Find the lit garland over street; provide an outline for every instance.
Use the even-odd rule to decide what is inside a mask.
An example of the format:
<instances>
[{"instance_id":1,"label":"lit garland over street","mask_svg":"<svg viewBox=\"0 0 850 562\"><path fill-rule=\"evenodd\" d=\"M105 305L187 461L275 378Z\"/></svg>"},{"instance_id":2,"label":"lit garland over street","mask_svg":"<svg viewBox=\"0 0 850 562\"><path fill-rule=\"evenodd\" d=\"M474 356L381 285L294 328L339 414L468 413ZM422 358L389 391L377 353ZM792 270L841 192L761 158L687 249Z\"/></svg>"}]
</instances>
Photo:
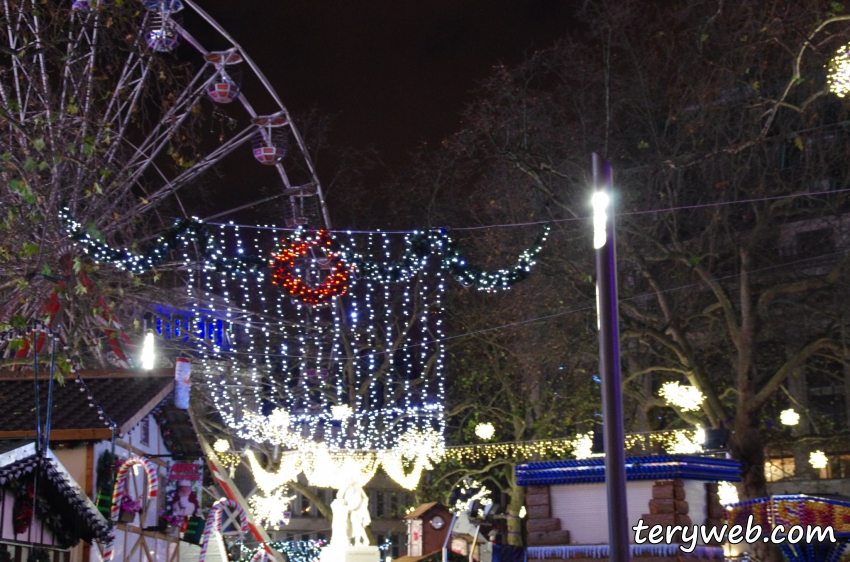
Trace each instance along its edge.
<instances>
[{"instance_id":1,"label":"lit garland over street","mask_svg":"<svg viewBox=\"0 0 850 562\"><path fill-rule=\"evenodd\" d=\"M276 229L220 225L216 236L198 219L180 221L141 254L125 249L115 250L64 211L60 214L68 233L96 260L138 274L163 264L170 253L182 249L182 268L188 272L187 291L190 318L201 318L200 301L207 316L224 318L223 335L212 344L203 327L201 337L194 339L209 394L226 424L242 439L277 444L290 451L276 474L267 473L249 456L250 464L263 494L251 507L267 522L284 519L280 513L270 513L268 498L285 499L285 485L303 472L314 485L333 487L338 484L337 473L360 474L363 486L380 466L403 488L415 489L423 472L444 456L445 405L442 304L445 271L465 286L488 292L508 289L528 276L548 236L549 225L533 246L522 252L514 266L491 273L471 265L445 230L434 230L391 237L386 233L331 233L297 229L288 240L279 240ZM231 468L239 462L237 454L222 450L218 453ZM263 402L277 406L266 416L256 408ZM401 260L393 262L391 255L404 243ZM223 338L239 344L239 349L225 348ZM199 254L193 259L187 250L194 244Z\"/></svg>"},{"instance_id":2,"label":"lit garland over street","mask_svg":"<svg viewBox=\"0 0 850 562\"><path fill-rule=\"evenodd\" d=\"M269 259L256 255L242 255L226 259L213 243L205 223L196 218L181 220L161 234L153 244L140 254L125 248L116 249L103 242L100 235L89 231L86 226L74 220L67 208L63 208L58 215L69 237L80 244L95 261L109 264L137 275L151 270L164 263L171 253L194 243L206 268L235 275L275 267L273 282L277 282L294 296L309 304L324 304L330 299L345 293L349 274L348 267L355 268L361 277L391 283L407 281L421 271L429 255L438 255L442 265L461 285L488 292L508 289L528 276L549 235L550 225L544 226L544 232L532 246L520 253L518 260L512 267L492 272L485 271L471 264L444 229L413 233L406 238L406 250L398 262L382 262L370 260L353 248L341 246L324 231L308 234L301 230L296 230L287 246ZM331 253L321 261L330 261L332 266L329 280L316 287L311 287L295 274L294 259L306 256L307 250L319 242Z\"/></svg>"}]
</instances>

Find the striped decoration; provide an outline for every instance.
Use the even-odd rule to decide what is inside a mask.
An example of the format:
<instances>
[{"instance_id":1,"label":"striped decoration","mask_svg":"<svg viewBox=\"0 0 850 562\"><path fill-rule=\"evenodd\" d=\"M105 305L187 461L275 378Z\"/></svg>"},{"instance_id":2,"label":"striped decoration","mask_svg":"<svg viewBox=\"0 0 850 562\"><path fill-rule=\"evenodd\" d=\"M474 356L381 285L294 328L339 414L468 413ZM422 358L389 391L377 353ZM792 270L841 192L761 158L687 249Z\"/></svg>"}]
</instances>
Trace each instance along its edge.
<instances>
[{"instance_id":1,"label":"striped decoration","mask_svg":"<svg viewBox=\"0 0 850 562\"><path fill-rule=\"evenodd\" d=\"M267 551L263 549L259 549L250 559L249 562L272 562L272 561Z\"/></svg>"},{"instance_id":2,"label":"striped decoration","mask_svg":"<svg viewBox=\"0 0 850 562\"><path fill-rule=\"evenodd\" d=\"M127 474L131 467L135 465L141 465L145 470L148 487L147 499L153 499L157 497L158 487L157 468L147 458L140 456L134 456L125 461L118 470L112 496L111 519L115 520L119 514L120 508L120 500L126 489Z\"/></svg>"},{"instance_id":3,"label":"striped decoration","mask_svg":"<svg viewBox=\"0 0 850 562\"><path fill-rule=\"evenodd\" d=\"M210 510L206 523L202 539L202 548L198 562L204 562L208 546L210 535L221 531L222 508L227 507L235 511L238 517L241 527L241 532L244 534L248 532L248 521L244 511L240 504L233 500L223 498L215 503Z\"/></svg>"}]
</instances>

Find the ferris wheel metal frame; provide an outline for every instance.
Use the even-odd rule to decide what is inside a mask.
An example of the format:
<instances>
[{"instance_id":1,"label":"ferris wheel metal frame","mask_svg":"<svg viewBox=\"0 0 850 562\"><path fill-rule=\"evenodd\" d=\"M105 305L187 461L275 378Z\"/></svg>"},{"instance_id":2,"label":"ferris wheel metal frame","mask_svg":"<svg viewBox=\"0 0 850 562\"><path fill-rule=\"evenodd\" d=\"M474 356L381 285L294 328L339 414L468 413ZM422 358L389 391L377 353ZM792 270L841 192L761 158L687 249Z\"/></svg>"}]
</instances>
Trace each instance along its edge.
<instances>
[{"instance_id":1,"label":"ferris wheel metal frame","mask_svg":"<svg viewBox=\"0 0 850 562\"><path fill-rule=\"evenodd\" d=\"M255 157L262 163L274 166L282 182L283 192L277 196L288 198L291 208L304 207L304 200L315 198L323 228L330 228L330 221L321 184L303 138L295 125L287 108L265 74L235 39L193 0L129 0L142 7L136 35L131 42L137 49L128 52L121 68L113 69L114 87L108 99L93 100L93 87L99 51L110 47L100 43L103 29L111 24L104 10L106 0L68 0L73 13L67 33L67 47L58 78L47 76L52 70L44 52L51 46L42 43L42 19L36 10L36 0L3 0L7 49L11 55L11 67L0 80L0 99L11 115L22 123L43 111L48 123L47 142L51 144L53 132L67 120L79 120L80 139L93 134L95 142L111 143L101 158L123 182L122 196L127 195L144 178L157 177L159 182L127 220L145 213L242 146L259 137L271 144L274 129L288 130L294 139L308 177L307 181L294 184L282 161L287 147L262 156L255 150ZM204 97L218 105L240 105L251 122L196 162L175 174L164 171L157 162L175 134ZM145 103L144 93L156 76L151 76L157 51L169 51L175 49L180 39L192 47L205 59L184 88L146 131L129 133L141 104ZM244 63L265 91L275 110L267 114L260 114L239 85L231 99L215 99L209 88L216 80L229 81L228 66ZM226 50L210 51L174 17L185 8L191 10L229 45ZM20 146L26 146L29 139L21 130L13 131ZM308 222L295 211L291 226L303 226ZM102 113L95 120L92 105L103 103ZM80 168L75 171L77 184L83 182L85 173ZM106 228L105 232L127 223L116 221ZM75 206L79 189L69 198ZM49 122L51 109L59 123ZM109 209L116 209L117 199Z\"/></svg>"}]
</instances>

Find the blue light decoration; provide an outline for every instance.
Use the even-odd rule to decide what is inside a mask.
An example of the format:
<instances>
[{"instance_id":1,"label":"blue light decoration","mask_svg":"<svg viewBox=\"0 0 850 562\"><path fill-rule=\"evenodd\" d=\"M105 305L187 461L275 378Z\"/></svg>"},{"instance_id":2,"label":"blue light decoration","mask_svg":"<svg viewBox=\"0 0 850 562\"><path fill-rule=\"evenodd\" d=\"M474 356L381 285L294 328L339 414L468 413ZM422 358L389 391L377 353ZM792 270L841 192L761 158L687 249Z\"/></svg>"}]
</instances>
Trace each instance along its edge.
<instances>
[{"instance_id":1,"label":"blue light decoration","mask_svg":"<svg viewBox=\"0 0 850 562\"><path fill-rule=\"evenodd\" d=\"M195 342L200 342L209 347L215 347L225 352L235 349L232 339L233 325L222 315L213 311L198 308L193 315L191 311L158 304L150 306L150 310L153 314L152 322L154 331L165 340L171 340L189 343L193 337Z\"/></svg>"},{"instance_id":2,"label":"blue light decoration","mask_svg":"<svg viewBox=\"0 0 850 562\"><path fill-rule=\"evenodd\" d=\"M626 477L628 481L682 479L735 482L740 481L741 466L739 462L725 459L679 455L656 455L652 456L626 458ZM601 457L581 460L566 460L535 462L517 465L515 472L518 486L596 483L605 482L605 459Z\"/></svg>"}]
</instances>

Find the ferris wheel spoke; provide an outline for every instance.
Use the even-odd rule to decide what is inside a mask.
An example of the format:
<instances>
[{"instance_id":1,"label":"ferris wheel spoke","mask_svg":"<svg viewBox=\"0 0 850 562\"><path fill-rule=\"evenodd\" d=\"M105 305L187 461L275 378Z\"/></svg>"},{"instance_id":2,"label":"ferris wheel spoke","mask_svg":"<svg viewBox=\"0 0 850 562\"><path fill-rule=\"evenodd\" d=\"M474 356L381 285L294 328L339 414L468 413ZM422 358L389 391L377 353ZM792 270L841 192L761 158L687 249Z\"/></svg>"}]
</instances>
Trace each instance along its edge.
<instances>
[{"instance_id":1,"label":"ferris wheel spoke","mask_svg":"<svg viewBox=\"0 0 850 562\"><path fill-rule=\"evenodd\" d=\"M82 115L89 116L94 63L96 54L96 32L89 38L87 33L80 32L74 40L72 32L68 34L69 40L61 75L62 79L59 100L59 117L60 121L64 119L67 110L72 101L78 101L82 97ZM87 52L74 58L74 53L79 52L84 44L88 44ZM85 92L83 96L79 92Z\"/></svg>"},{"instance_id":2,"label":"ferris wheel spoke","mask_svg":"<svg viewBox=\"0 0 850 562\"><path fill-rule=\"evenodd\" d=\"M182 37L190 44L198 50L201 54L205 56L210 53L184 28L179 24L177 22L173 22L174 28L177 33Z\"/></svg>"},{"instance_id":3,"label":"ferris wheel spoke","mask_svg":"<svg viewBox=\"0 0 850 562\"><path fill-rule=\"evenodd\" d=\"M100 22L99 13L95 13L92 25L92 31L90 36L86 35L86 39L90 47L88 52L84 60L86 61L85 68L80 84L85 86L83 101L83 114L89 117L92 107L92 95L94 84L94 67L98 48L99 24ZM88 126L88 121L83 125Z\"/></svg>"},{"instance_id":4,"label":"ferris wheel spoke","mask_svg":"<svg viewBox=\"0 0 850 562\"><path fill-rule=\"evenodd\" d=\"M103 127L97 140L102 140L112 131L120 139L126 138L134 109L144 89L145 79L150 70L151 61L148 60L139 78L127 84L126 88L130 88L130 95L122 101L117 102L114 113L102 119ZM121 143L116 143L107 151L106 162L111 165ZM116 101L123 91L116 89L112 99Z\"/></svg>"},{"instance_id":5,"label":"ferris wheel spoke","mask_svg":"<svg viewBox=\"0 0 850 562\"><path fill-rule=\"evenodd\" d=\"M134 40L134 46L138 51L130 52L123 64L119 78L115 85L106 108L101 119L103 124L110 125L117 121L119 134L123 132L124 123L129 121L133 106L137 102L145 80L149 72L153 58L142 50L144 24L147 20L147 13L143 19L143 23ZM129 87L133 87L132 93L129 97L131 101L129 106L121 102L121 97ZM134 81L135 73L141 66L145 66ZM126 107L126 118L121 119Z\"/></svg>"},{"instance_id":6,"label":"ferris wheel spoke","mask_svg":"<svg viewBox=\"0 0 850 562\"><path fill-rule=\"evenodd\" d=\"M165 114L160 116L157 124L140 145L137 151L125 164L122 173L135 168L133 182L144 170L145 163L150 161L166 145L174 132L192 112L192 106L203 96L206 80L197 85L203 75L203 70L197 73L185 91L174 103ZM177 115L180 110L184 110L181 115Z\"/></svg>"},{"instance_id":7,"label":"ferris wheel spoke","mask_svg":"<svg viewBox=\"0 0 850 562\"><path fill-rule=\"evenodd\" d=\"M159 188L147 197L147 203L139 207L125 217L127 221L150 210L167 197L207 170L222 158L246 142L250 139L255 127L251 125L219 147L194 166ZM115 228L119 227L120 223L115 223Z\"/></svg>"}]
</instances>

